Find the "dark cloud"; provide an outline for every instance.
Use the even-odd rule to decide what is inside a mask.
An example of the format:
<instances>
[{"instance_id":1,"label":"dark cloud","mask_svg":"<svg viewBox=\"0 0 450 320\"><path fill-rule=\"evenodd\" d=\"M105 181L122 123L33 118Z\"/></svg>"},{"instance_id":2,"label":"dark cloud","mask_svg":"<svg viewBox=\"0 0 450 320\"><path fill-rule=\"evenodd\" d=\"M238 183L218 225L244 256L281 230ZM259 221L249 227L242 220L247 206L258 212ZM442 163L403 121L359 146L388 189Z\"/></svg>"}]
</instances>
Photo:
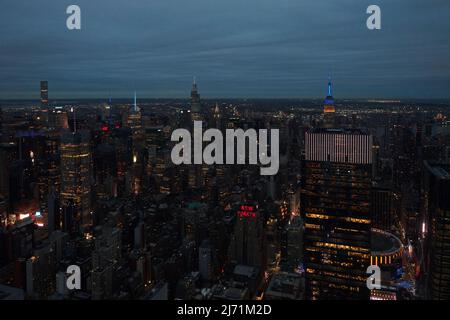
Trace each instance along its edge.
<instances>
[{"instance_id":1,"label":"dark cloud","mask_svg":"<svg viewBox=\"0 0 450 320\"><path fill-rule=\"evenodd\" d=\"M329 71L334 74L337 97L392 97L449 98L450 76L450 19L450 0L374 0L190 0L101 0L49 1L2 0L0 15L0 98L37 98L39 80L48 79L50 83L50 94L52 98L105 97L127 97L136 89L141 96L152 97L172 96L183 97L188 95L192 75L197 76L202 95L208 97L319 97L323 95L325 82ZM78 4L82 10L82 31L70 31L65 28L66 9L69 4ZM366 9L371 4L379 4L382 10L382 31L370 31L365 27Z\"/></svg>"}]
</instances>

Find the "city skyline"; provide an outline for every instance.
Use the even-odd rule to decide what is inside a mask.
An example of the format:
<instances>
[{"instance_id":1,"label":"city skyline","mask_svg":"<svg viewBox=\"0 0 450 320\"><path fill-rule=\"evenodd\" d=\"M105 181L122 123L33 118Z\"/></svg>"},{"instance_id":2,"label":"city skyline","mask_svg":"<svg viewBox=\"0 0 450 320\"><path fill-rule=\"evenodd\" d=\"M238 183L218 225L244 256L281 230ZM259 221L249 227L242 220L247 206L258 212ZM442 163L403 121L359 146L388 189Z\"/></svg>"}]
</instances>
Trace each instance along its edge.
<instances>
[{"instance_id":1,"label":"city skyline","mask_svg":"<svg viewBox=\"0 0 450 320\"><path fill-rule=\"evenodd\" d=\"M97 0L20 2L4 0L0 14L0 234L0 300L107 300L171 301L175 308L163 306L165 314L200 317L274 315L278 300L290 300L289 308L300 309L302 300L390 300L409 301L450 299L450 55L449 0L396 0L299 1L295 0L163 0Z\"/></svg>"},{"instance_id":2,"label":"city skyline","mask_svg":"<svg viewBox=\"0 0 450 320\"><path fill-rule=\"evenodd\" d=\"M444 299L448 297L447 267L448 253L440 244L447 243L446 222L435 218L445 216L450 206L445 196L450 178L449 115L439 104L389 103L382 109L377 102L335 104L333 82L329 78L320 110L314 102L295 109L282 101L259 103L240 101L210 105L201 99L202 92L193 81L190 103L172 101L139 103L136 91L128 103L80 103L61 105L51 103L51 87L46 80L40 81L41 106L29 108L1 107L0 112L0 162L3 168L0 183L0 292L8 299L65 299L224 300L393 300ZM196 141L199 122L201 131L203 123L214 133L214 159L219 153L216 140L221 132L242 131L231 151L227 149L227 161L180 163L172 156L178 154L175 134L177 127L190 136L193 131L194 159L205 138ZM277 134L270 138L270 156L282 160L271 178L261 175L260 166L252 158L251 149L266 145L268 137L250 138L252 129L275 128ZM369 287L370 270L376 270L379 286ZM183 137L183 158L191 146L191 137L185 146ZM236 154L243 161L230 165Z\"/></svg>"}]
</instances>

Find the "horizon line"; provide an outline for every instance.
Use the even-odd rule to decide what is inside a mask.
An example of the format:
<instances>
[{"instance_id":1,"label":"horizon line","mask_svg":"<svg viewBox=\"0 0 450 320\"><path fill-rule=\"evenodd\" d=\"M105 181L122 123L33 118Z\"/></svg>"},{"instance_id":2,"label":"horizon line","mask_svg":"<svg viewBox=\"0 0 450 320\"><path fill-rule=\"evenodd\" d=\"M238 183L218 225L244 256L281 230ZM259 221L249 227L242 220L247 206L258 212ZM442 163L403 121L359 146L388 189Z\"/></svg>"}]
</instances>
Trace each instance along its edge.
<instances>
[{"instance_id":1,"label":"horizon line","mask_svg":"<svg viewBox=\"0 0 450 320\"><path fill-rule=\"evenodd\" d=\"M450 102L450 97L444 98L443 97L433 98L401 97L346 97L342 98L335 98L335 101L362 100L370 102L377 102L384 101L393 102L412 101L416 100L425 101L439 101ZM255 96L251 97L233 97L203 97L200 101L217 100L323 100L323 97L259 97ZM77 98L58 98L52 99L49 103L50 106L54 100L54 102L61 101L91 100L103 100L107 101L112 100L130 100L133 104L133 98L125 97L81 97ZM191 97L141 97L137 100L185 100L189 101ZM40 98L11 98L1 99L0 97L0 102L5 102L12 101L40 102Z\"/></svg>"}]
</instances>

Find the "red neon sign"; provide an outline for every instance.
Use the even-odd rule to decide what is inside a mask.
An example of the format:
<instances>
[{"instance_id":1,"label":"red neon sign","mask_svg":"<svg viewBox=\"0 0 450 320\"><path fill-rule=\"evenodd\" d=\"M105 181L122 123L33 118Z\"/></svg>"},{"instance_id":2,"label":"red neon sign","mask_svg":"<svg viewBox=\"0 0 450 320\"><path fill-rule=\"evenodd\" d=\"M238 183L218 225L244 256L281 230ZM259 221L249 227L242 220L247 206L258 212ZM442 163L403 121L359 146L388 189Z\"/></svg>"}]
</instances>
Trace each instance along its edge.
<instances>
[{"instance_id":1,"label":"red neon sign","mask_svg":"<svg viewBox=\"0 0 450 320\"><path fill-rule=\"evenodd\" d=\"M242 205L241 205L237 213L239 217L249 217L256 218L256 212L254 212L254 206Z\"/></svg>"}]
</instances>

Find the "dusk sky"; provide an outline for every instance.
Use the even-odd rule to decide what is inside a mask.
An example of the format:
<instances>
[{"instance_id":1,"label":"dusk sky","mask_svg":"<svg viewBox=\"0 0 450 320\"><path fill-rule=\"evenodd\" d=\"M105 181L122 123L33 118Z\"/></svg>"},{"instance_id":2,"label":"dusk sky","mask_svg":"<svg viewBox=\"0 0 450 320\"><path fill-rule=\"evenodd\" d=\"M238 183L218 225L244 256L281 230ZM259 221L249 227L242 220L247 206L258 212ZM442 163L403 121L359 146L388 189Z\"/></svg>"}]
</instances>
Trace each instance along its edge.
<instances>
[{"instance_id":1,"label":"dusk sky","mask_svg":"<svg viewBox=\"0 0 450 320\"><path fill-rule=\"evenodd\" d=\"M140 97L188 97L193 76L196 76L201 95L206 98L227 97L296 98L323 97L326 93L326 83L329 72L334 76L335 98L450 98L450 0L151 0L40 0L36 1L14 0L2 0L0 14L0 99L39 99L39 80L49 80L50 99L67 98L131 97L135 89ZM70 32L66 27L66 7L74 3L81 7L82 30ZM371 31L366 28L366 8L372 4L380 5L382 12L382 30Z\"/></svg>"}]
</instances>

